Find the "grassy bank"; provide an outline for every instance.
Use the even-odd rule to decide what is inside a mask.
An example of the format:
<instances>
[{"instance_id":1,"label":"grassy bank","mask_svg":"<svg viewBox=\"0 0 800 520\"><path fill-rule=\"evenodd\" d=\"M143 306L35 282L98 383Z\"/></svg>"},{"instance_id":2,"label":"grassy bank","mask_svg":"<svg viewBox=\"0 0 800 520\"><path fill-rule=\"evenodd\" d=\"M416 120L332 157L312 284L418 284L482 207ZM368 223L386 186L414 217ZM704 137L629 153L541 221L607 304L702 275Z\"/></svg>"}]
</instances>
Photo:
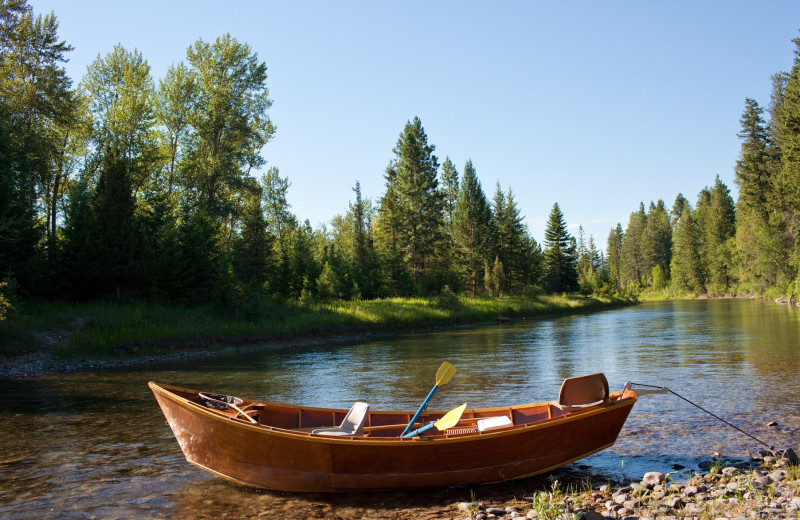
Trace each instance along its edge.
<instances>
[{"instance_id":1,"label":"grassy bank","mask_svg":"<svg viewBox=\"0 0 800 520\"><path fill-rule=\"evenodd\" d=\"M515 319L578 312L629 303L621 300L572 296L543 295L532 298L514 297L487 298L445 294L435 298L402 298L366 301L338 301L330 303L302 304L271 301L262 302L246 311L223 311L212 308L191 308L143 303L111 304L100 302L80 304L29 302L0 324L0 355L7 358L29 353L47 351L54 357L64 359L81 358L104 359L169 353L178 350L222 347L239 344L329 337L333 335L350 335L420 329L493 321L501 317Z\"/></svg>"}]
</instances>

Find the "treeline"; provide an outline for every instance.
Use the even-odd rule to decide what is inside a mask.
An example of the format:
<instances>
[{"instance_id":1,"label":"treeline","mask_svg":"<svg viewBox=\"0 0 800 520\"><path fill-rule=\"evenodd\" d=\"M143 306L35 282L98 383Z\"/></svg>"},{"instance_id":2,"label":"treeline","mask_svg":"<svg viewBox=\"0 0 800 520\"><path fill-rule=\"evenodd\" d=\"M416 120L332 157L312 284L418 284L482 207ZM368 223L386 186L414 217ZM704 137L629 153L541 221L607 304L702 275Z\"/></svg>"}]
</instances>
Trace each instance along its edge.
<instances>
[{"instance_id":1,"label":"treeline","mask_svg":"<svg viewBox=\"0 0 800 520\"><path fill-rule=\"evenodd\" d=\"M791 301L800 298L800 158L800 37L795 40L795 60L790 73L780 72L772 76L772 92L767 112L753 99L747 98L740 122L741 152L735 167L735 181L739 189L738 199L734 202L727 187L717 176L714 185L701 190L694 206L680 193L669 210L661 200L632 213L624 233L620 225L609 233L605 260L598 269L584 268L582 276L594 290L610 285L611 290L636 295L643 290L668 295L747 295L783 297Z\"/></svg>"},{"instance_id":2,"label":"treeline","mask_svg":"<svg viewBox=\"0 0 800 520\"><path fill-rule=\"evenodd\" d=\"M275 166L262 173L262 149L276 132L267 112L272 103L266 86L267 68L250 47L227 34L211 42L199 40L188 48L184 61L171 66L162 80L154 81L142 53L118 46L92 63L76 88L62 66L71 47L58 39L55 15L36 16L26 0L4 0L0 6L0 274L5 280L4 293L9 300L26 297L74 300L151 298L168 303L256 307L263 297L309 300L437 294L443 291L498 294L518 293L541 282L544 267L541 249L525 227L512 191L498 187L491 201L486 198L472 163L468 161L460 174L448 157L441 166L418 117L408 123L400 134L385 174L386 192L376 204L362 197L358 181L347 211L319 230L295 217L286 199L290 183Z\"/></svg>"},{"instance_id":3,"label":"treeline","mask_svg":"<svg viewBox=\"0 0 800 520\"><path fill-rule=\"evenodd\" d=\"M418 117L408 122L399 136L384 174L386 192L375 202L362 196L358 181L345 213L318 230L292 213L287 198L290 181L275 167L266 168L262 150L277 131L268 114L267 66L249 46L226 34L210 43L200 39L189 47L185 57L156 82L142 53L119 46L96 58L76 87L62 68L71 47L58 39L55 15L36 16L26 0L3 0L0 4L0 278L0 316L21 297L69 300L144 299L184 305L213 304L238 312L259 312L263 298L313 301L454 293L498 295L542 291L636 295L645 289L675 294L798 293L800 185L800 71L797 59L791 74L776 74L768 122L756 102L748 99L742 121L742 154L735 171L740 197L735 205L726 186L719 181L701 192L694 206L680 194L670 210L661 200L632 213L626 230L619 224L609 235L605 253L580 229L577 238L570 234L558 204L553 205L542 248L525 225L512 190L497 185L492 197L486 196L471 160L460 169L447 157L441 165Z\"/></svg>"}]
</instances>

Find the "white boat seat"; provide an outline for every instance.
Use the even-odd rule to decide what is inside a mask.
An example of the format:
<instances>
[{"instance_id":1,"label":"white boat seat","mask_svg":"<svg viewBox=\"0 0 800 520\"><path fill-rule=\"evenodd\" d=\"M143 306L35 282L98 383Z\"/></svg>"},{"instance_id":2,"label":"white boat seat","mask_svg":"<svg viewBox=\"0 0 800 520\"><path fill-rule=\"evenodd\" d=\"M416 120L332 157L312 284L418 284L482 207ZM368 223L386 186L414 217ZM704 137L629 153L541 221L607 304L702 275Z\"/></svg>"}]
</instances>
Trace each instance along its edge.
<instances>
[{"instance_id":1,"label":"white boat seat","mask_svg":"<svg viewBox=\"0 0 800 520\"><path fill-rule=\"evenodd\" d=\"M316 429L311 432L312 434L332 436L362 436L364 433L364 426L369 413L370 407L367 403L361 402L356 402L350 409L344 418L340 426L336 427Z\"/></svg>"},{"instance_id":2,"label":"white boat seat","mask_svg":"<svg viewBox=\"0 0 800 520\"><path fill-rule=\"evenodd\" d=\"M507 416L497 416L495 417L490 417L478 420L476 424L478 431L481 432L507 427L513 425L512 420Z\"/></svg>"}]
</instances>

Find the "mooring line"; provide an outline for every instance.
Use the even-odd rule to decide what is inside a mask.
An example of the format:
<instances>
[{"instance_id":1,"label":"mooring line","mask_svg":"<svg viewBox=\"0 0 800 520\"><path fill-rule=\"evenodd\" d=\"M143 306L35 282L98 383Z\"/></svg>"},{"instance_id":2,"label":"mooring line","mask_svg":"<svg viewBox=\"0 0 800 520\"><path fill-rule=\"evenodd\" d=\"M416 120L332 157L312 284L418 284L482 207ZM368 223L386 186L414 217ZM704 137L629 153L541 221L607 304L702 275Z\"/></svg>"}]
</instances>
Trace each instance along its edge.
<instances>
[{"instance_id":1,"label":"mooring line","mask_svg":"<svg viewBox=\"0 0 800 520\"><path fill-rule=\"evenodd\" d=\"M770 445L722 418L709 411L697 404L670 389L666 388L666 391L670 393L701 410L706 413L733 428L770 449L771 451L775 452L775 447ZM665 388L659 386L636 383L630 383L633 385L652 388Z\"/></svg>"}]
</instances>

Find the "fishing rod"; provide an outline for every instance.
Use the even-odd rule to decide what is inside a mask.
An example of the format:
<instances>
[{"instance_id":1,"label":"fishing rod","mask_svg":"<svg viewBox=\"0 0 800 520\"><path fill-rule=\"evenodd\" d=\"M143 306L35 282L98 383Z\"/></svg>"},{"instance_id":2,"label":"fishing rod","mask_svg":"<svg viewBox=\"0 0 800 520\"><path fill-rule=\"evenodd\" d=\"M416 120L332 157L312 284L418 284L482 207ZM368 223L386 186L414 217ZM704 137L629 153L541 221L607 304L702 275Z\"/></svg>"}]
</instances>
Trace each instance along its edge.
<instances>
[{"instance_id":1,"label":"fishing rod","mask_svg":"<svg viewBox=\"0 0 800 520\"><path fill-rule=\"evenodd\" d=\"M630 387L633 385L654 389L656 390L648 390L642 391L648 393L670 393L704 412L738 431L770 449L770 451L775 451L775 447L770 445L764 441L754 436L731 423L681 395L666 387L659 387L659 386L627 382L624 388L636 391Z\"/></svg>"}]
</instances>

